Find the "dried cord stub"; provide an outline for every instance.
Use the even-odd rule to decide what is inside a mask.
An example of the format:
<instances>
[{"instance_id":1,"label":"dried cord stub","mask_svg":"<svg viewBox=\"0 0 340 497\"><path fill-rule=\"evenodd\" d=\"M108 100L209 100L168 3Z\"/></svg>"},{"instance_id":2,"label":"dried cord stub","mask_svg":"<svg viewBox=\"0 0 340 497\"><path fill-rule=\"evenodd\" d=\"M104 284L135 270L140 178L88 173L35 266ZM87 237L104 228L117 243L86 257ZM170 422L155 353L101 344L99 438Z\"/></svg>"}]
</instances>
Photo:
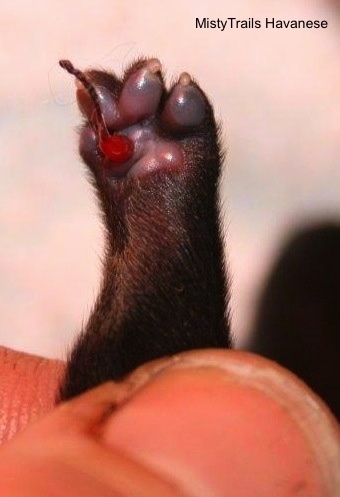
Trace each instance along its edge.
<instances>
[{"instance_id":1,"label":"dried cord stub","mask_svg":"<svg viewBox=\"0 0 340 497\"><path fill-rule=\"evenodd\" d=\"M76 79L80 81L89 95L93 103L95 109L97 125L97 129L99 138L98 147L105 157L117 165L127 162L132 157L134 149L133 143L126 135L110 134L108 130L101 111L99 99L95 86L92 84L83 72L75 68L69 60L60 60L59 65L69 73L73 75Z\"/></svg>"}]
</instances>

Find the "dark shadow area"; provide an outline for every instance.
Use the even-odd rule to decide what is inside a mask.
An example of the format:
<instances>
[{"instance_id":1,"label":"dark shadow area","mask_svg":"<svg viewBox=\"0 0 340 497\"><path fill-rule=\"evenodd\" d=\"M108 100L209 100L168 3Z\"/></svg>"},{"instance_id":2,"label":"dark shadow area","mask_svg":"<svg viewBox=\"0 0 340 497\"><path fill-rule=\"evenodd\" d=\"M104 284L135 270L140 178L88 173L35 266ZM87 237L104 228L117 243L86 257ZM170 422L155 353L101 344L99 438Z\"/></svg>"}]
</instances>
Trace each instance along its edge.
<instances>
[{"instance_id":1,"label":"dark shadow area","mask_svg":"<svg viewBox=\"0 0 340 497\"><path fill-rule=\"evenodd\" d=\"M278 257L263 290L247 349L276 361L292 371L304 380L330 407L336 416L340 419L340 223L326 222L305 228L292 236Z\"/></svg>"}]
</instances>

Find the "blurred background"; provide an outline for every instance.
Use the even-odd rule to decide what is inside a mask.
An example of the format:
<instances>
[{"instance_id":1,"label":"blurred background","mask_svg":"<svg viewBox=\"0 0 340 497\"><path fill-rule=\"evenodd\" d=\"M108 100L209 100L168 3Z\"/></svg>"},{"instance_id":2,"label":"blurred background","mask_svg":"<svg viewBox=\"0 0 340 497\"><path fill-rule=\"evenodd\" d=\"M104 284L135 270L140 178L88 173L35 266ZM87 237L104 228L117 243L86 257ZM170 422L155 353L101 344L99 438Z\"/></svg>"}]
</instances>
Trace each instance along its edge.
<instances>
[{"instance_id":1,"label":"blurred background","mask_svg":"<svg viewBox=\"0 0 340 497\"><path fill-rule=\"evenodd\" d=\"M224 0L184 0L177 2L107 0L62 2L50 0L2 0L0 8L0 142L0 344L51 357L63 357L89 313L98 289L102 240L96 204L77 153L76 127L79 122L72 78L59 68L58 59L69 58L79 68L100 67L121 72L126 65L141 54L160 57L169 81L183 70L192 73L213 101L217 117L223 124L223 139L228 152L221 194L225 216L227 254L232 282L232 327L239 344L245 338L259 291L278 248L293 229L313 219L340 218L340 27L335 0L286 0L280 3L269 0L238 1ZM195 17L247 19L251 17L262 20L266 18L328 20L328 29L220 29L195 29Z\"/></svg>"}]
</instances>

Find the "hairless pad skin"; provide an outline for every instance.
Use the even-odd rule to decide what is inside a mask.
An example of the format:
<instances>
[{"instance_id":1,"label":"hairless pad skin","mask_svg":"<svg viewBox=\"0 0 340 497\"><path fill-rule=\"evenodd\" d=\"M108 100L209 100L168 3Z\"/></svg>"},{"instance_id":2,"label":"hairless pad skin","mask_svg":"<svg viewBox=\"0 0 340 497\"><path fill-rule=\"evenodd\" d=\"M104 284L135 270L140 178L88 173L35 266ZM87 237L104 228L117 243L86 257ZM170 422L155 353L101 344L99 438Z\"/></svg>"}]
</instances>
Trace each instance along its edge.
<instances>
[{"instance_id":1,"label":"hairless pad skin","mask_svg":"<svg viewBox=\"0 0 340 497\"><path fill-rule=\"evenodd\" d=\"M192 82L190 77L186 72L181 75L177 84L173 87L162 112L160 104L165 92L161 75L161 64L156 58L138 63L126 73L122 83L115 78L98 71L88 71L84 73L74 67L70 61L62 60L59 65L77 78L77 98L80 110L88 120L88 125L84 127L80 141L80 152L86 162L93 167L103 166L111 179L135 175L139 176L165 167L180 168L183 162L183 150L179 143L166 137L166 131L177 132L189 132L203 123L206 111L206 100L201 91Z\"/></svg>"},{"instance_id":2,"label":"hairless pad skin","mask_svg":"<svg viewBox=\"0 0 340 497\"><path fill-rule=\"evenodd\" d=\"M218 205L218 188L222 158L218 130L210 102L188 73L182 73L169 90L165 86L159 59L139 59L127 69L122 78L104 71L93 70L79 71L68 61L60 61L60 65L76 78L78 106L85 120L80 132L79 146L80 154L88 168L101 208L105 225L106 243L102 287L88 322L82 331L69 357L65 378L60 391L60 399L70 398L109 379L120 379L145 362L183 351L211 347L229 347L228 295Z\"/></svg>"}]
</instances>

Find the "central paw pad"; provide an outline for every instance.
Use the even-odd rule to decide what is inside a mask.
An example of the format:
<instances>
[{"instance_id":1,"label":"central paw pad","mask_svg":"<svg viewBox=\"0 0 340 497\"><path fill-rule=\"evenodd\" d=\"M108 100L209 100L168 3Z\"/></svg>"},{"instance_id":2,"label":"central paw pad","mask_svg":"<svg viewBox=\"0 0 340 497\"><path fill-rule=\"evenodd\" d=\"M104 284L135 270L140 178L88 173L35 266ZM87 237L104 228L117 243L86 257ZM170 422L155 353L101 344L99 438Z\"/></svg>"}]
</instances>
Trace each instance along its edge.
<instances>
[{"instance_id":1,"label":"central paw pad","mask_svg":"<svg viewBox=\"0 0 340 497\"><path fill-rule=\"evenodd\" d=\"M139 60L127 70L122 80L106 72L93 70L82 72L74 68L70 61L61 61L60 65L76 77L78 106L86 119L80 135L80 153L86 163L96 175L102 173L112 181L135 176L141 177L160 170L178 170L187 164L186 155L190 150L190 138L199 133L210 113L210 106L204 94L187 73L182 73L177 82L167 91L164 85L160 63L157 59Z\"/></svg>"}]
</instances>

